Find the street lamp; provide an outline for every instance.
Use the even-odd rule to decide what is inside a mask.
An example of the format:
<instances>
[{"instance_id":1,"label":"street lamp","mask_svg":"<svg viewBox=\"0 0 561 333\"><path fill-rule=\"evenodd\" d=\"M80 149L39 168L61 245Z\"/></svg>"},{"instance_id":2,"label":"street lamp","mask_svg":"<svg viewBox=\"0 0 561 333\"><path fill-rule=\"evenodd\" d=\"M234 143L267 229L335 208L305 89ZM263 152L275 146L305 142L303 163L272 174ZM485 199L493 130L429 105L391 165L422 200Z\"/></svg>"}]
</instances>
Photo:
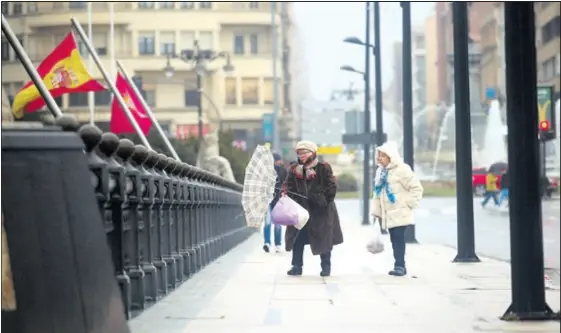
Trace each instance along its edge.
<instances>
[{"instance_id":1,"label":"street lamp","mask_svg":"<svg viewBox=\"0 0 561 333\"><path fill-rule=\"evenodd\" d=\"M167 58L166 65L163 70L166 78L170 78L173 77L175 70L171 64L171 58L177 58L187 63L194 63L193 69L197 76L198 106L197 104L198 118L198 134L200 140L203 135L203 129L202 98L203 92L202 81L202 77L207 74L207 64L219 58L226 58L226 63L222 68L224 72L228 73L233 72L235 68L232 64L230 54L226 52L220 52L218 53L211 50L202 50L198 41L195 41L193 49L188 49L182 50L179 56L173 54L167 53Z\"/></svg>"},{"instance_id":2,"label":"street lamp","mask_svg":"<svg viewBox=\"0 0 561 333\"><path fill-rule=\"evenodd\" d=\"M340 70L345 71L356 73L362 75L363 77L366 76L365 72L359 71L354 68L354 67L348 65L344 65L340 67Z\"/></svg>"}]
</instances>

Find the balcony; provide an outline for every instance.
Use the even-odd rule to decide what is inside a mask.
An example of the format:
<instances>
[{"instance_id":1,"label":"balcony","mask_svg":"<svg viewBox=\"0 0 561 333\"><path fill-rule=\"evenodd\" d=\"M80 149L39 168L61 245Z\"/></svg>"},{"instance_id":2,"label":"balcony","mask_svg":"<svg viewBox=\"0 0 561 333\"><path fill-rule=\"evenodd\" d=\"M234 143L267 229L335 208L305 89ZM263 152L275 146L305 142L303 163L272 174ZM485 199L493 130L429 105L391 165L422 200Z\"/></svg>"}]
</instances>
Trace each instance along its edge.
<instances>
[{"instance_id":1,"label":"balcony","mask_svg":"<svg viewBox=\"0 0 561 333\"><path fill-rule=\"evenodd\" d=\"M25 16L28 27L35 29L46 27L53 27L66 25L70 25L70 18L75 17L80 23L84 24L88 21L87 6L87 2L39 2L37 12L28 14ZM101 2L92 2L92 24L97 25L109 25L108 4ZM115 24L125 24L128 22L125 17L121 15L117 15L118 13L132 9L132 4L125 2L117 2L114 4L115 20Z\"/></svg>"}]
</instances>

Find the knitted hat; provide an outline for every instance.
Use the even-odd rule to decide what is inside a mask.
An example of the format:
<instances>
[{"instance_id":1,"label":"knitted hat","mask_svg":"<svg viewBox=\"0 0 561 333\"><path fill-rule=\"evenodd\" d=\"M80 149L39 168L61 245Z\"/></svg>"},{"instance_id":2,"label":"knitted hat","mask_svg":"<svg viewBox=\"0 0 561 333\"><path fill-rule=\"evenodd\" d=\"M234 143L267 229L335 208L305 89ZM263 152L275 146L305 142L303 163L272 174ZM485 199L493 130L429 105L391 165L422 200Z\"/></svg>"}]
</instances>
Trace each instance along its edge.
<instances>
[{"instance_id":1,"label":"knitted hat","mask_svg":"<svg viewBox=\"0 0 561 333\"><path fill-rule=\"evenodd\" d=\"M314 153L316 152L318 148L316 144L315 143L311 141L303 140L304 141L300 141L296 144L295 149L296 151L301 150L308 150Z\"/></svg>"}]
</instances>

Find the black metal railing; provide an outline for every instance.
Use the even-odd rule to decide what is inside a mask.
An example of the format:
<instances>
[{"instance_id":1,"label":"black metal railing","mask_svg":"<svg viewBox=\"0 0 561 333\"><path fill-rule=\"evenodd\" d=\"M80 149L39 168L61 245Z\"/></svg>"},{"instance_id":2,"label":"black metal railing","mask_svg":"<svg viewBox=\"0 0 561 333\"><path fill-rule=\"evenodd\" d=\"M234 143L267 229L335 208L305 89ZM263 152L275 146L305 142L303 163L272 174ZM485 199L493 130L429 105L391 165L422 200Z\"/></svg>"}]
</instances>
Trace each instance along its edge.
<instances>
[{"instance_id":1,"label":"black metal railing","mask_svg":"<svg viewBox=\"0 0 561 333\"><path fill-rule=\"evenodd\" d=\"M255 231L247 228L241 204L242 186L203 170L152 151L127 139L120 139L112 133L103 133L94 125L84 125L78 129L77 123L64 116L56 121L66 131L77 131L84 143L93 186L112 256L116 279L120 289L127 319L131 318L131 314L137 314L175 289L183 282L214 260L248 238Z\"/></svg>"}]
</instances>

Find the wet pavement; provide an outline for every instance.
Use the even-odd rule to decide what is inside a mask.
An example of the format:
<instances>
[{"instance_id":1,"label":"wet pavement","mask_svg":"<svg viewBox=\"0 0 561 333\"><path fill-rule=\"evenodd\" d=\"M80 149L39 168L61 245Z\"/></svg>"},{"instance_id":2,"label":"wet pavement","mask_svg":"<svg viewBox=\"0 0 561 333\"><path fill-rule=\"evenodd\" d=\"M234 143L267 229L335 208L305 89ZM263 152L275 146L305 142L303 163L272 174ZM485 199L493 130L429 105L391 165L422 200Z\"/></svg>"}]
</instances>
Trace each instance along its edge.
<instances>
[{"instance_id":1,"label":"wet pavement","mask_svg":"<svg viewBox=\"0 0 561 333\"><path fill-rule=\"evenodd\" d=\"M438 244L456 247L457 243L457 237L456 198L424 198L416 213L416 231L418 241L422 243ZM495 208L490 203L486 209L480 206L481 199L475 198L474 205L476 252L484 256L506 261L510 261L510 239L508 210L504 208ZM542 202L543 219L542 217L544 240L544 259L547 271L555 281L559 281L560 261L560 205L559 198ZM355 214L358 223L360 223L360 214L359 200L337 200L338 207L343 215Z\"/></svg>"}]
</instances>

